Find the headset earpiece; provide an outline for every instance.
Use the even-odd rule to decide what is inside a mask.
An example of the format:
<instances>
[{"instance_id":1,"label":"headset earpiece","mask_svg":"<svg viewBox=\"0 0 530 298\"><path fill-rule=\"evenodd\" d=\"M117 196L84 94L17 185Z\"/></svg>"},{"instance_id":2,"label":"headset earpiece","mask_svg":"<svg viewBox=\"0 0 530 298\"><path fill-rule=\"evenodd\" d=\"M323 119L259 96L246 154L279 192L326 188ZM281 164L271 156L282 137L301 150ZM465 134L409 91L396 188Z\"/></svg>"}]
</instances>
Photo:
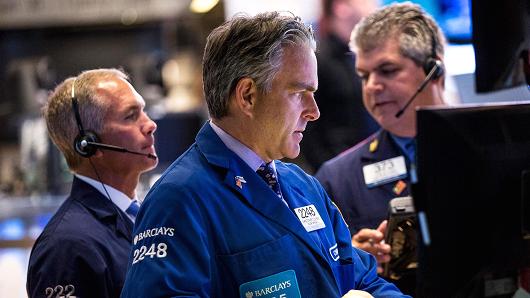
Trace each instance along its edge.
<instances>
[{"instance_id":1,"label":"headset earpiece","mask_svg":"<svg viewBox=\"0 0 530 298\"><path fill-rule=\"evenodd\" d=\"M430 56L423 65L423 67L426 77L434 68L435 70L430 79L432 81L437 79L444 75L445 71L443 63L439 58L438 60L436 51L438 43L434 30L431 28L426 20L422 18L418 18L425 26L430 35L431 39L431 52Z\"/></svg>"},{"instance_id":2,"label":"headset earpiece","mask_svg":"<svg viewBox=\"0 0 530 298\"><path fill-rule=\"evenodd\" d=\"M75 137L73 146L75 151L80 155L87 158L93 156L97 150L97 146L91 145L89 143L100 143L100 139L94 131L84 130L80 115L78 104L78 101L75 95L75 82L77 78L75 78L72 84L71 95L72 107L79 132L79 134Z\"/></svg>"},{"instance_id":3,"label":"headset earpiece","mask_svg":"<svg viewBox=\"0 0 530 298\"><path fill-rule=\"evenodd\" d=\"M92 156L96 153L97 149L97 147L90 144L89 143L89 142L94 143L100 143L100 141L98 137L94 132L90 131L86 131L85 130L84 135L78 134L75 139L74 142L74 148L76 152L82 156L87 158Z\"/></svg>"},{"instance_id":4,"label":"headset earpiece","mask_svg":"<svg viewBox=\"0 0 530 298\"><path fill-rule=\"evenodd\" d=\"M432 30L427 22L422 18L418 16L417 20L421 22L425 25L427 31L429 31L431 38L431 52L430 56L423 65L423 69L426 76L418 88L411 97L406 103L395 115L396 119L397 118L401 117L406 109L412 102L421 91L423 91L429 82L436 80L442 76L443 76L445 71L443 63L440 59L437 59L436 49L437 47L437 40L433 30Z\"/></svg>"},{"instance_id":5,"label":"headset earpiece","mask_svg":"<svg viewBox=\"0 0 530 298\"><path fill-rule=\"evenodd\" d=\"M423 66L424 71L426 76L430 73L433 68L437 67L436 71L432 74L431 80L435 80L443 76L444 72L445 72L443 64L441 60L433 58L429 58Z\"/></svg>"}]
</instances>

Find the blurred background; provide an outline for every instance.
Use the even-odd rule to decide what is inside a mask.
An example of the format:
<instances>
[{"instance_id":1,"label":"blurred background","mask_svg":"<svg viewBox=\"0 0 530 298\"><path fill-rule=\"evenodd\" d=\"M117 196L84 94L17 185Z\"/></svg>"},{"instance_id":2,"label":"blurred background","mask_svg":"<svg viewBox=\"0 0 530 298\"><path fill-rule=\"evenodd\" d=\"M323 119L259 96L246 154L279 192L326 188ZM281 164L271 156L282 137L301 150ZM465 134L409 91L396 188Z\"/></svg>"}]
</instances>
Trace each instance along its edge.
<instances>
[{"instance_id":1,"label":"blurred background","mask_svg":"<svg viewBox=\"0 0 530 298\"><path fill-rule=\"evenodd\" d=\"M146 101L146 109L151 118L157 122L156 144L160 162L156 170L143 176L138 192L140 199L164 169L193 142L196 133L208 117L202 93L200 64L206 37L211 30L238 12L255 13L273 10L291 11L318 30L321 1L315 0L0 0L0 297L25 297L26 268L32 244L68 193L72 178L61 155L48 138L45 125L40 115L40 109L51 89L61 81L86 69L105 67L120 67L130 75L132 83ZM444 30L449 42L446 52L447 86L448 97L453 104L498 101L528 100L530 96L526 85L508 86L502 90L478 94L475 90L475 54L472 42L471 2L465 0L426 0L416 1L432 14ZM303 156L293 161L311 173L315 170L306 164ZM381 1L379 5L386 4L391 1Z\"/></svg>"}]
</instances>

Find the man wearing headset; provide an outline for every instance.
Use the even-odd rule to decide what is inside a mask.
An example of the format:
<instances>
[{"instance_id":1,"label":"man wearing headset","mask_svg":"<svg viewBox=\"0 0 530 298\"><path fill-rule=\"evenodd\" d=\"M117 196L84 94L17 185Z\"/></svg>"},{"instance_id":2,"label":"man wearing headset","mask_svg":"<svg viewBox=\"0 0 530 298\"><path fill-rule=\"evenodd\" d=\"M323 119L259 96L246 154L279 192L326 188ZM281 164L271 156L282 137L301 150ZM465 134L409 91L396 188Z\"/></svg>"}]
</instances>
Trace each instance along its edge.
<instances>
[{"instance_id":1,"label":"man wearing headset","mask_svg":"<svg viewBox=\"0 0 530 298\"><path fill-rule=\"evenodd\" d=\"M442 63L444 38L443 34L432 18L417 5L409 3L401 3L383 7L363 19L353 30L350 45L357 56L356 69L362 80L364 106L383 129L352 148L325 163L315 175L342 212L351 232L353 245L371 253L376 257L382 270L381 264L389 261L391 248L384 240L386 230L389 201L394 198L410 195L411 178L414 174L416 119L415 107L435 105L443 105L444 76ZM410 295L414 285L404 285L397 282L399 288Z\"/></svg>"},{"instance_id":2,"label":"man wearing headset","mask_svg":"<svg viewBox=\"0 0 530 298\"><path fill-rule=\"evenodd\" d=\"M115 69L98 69L83 72L75 78L68 78L55 88L43 110L50 137L65 157L68 165L74 176L70 195L52 218L34 245L30 257L27 282L27 289L29 297L119 297L124 282L131 242L132 229L138 207L135 191L141 174L155 167L157 163L154 146L154 132L157 126L144 112L145 101L132 86L123 72Z\"/></svg>"}]
</instances>

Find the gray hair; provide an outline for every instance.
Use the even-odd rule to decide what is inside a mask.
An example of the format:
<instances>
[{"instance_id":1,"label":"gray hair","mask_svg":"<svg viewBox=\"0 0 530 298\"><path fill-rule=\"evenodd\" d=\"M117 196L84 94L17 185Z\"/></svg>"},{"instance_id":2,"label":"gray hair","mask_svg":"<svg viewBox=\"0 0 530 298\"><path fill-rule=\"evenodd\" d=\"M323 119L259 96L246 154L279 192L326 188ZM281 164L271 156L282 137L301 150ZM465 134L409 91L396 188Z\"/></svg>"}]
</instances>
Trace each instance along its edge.
<instances>
[{"instance_id":1,"label":"gray hair","mask_svg":"<svg viewBox=\"0 0 530 298\"><path fill-rule=\"evenodd\" d=\"M273 79L281 67L281 62L284 46L310 46L315 52L316 46L313 31L310 26L304 24L300 18L291 14L285 15L278 12L268 12L259 14L254 17L250 17L246 15L237 15L229 21L214 29L208 36L203 58L203 88L209 111L211 117L219 119L227 115L229 98L239 80L246 77L255 80L259 92L266 92L270 91Z\"/></svg>"},{"instance_id":2,"label":"gray hair","mask_svg":"<svg viewBox=\"0 0 530 298\"><path fill-rule=\"evenodd\" d=\"M99 134L103 131L105 118L111 102L103 95L97 93L97 86L100 81L108 80L114 78L120 78L128 80L128 76L120 70L114 69L96 69L83 72L76 77L72 77L68 78L58 85L48 98L48 100L42 110L43 115L46 121L49 135L53 142L64 155L70 169L74 170L80 165L82 157L74 150L74 141L79 132L75 118L72 103L72 92L78 101L79 112L82 124L85 131L89 130Z\"/></svg>"},{"instance_id":3,"label":"gray hair","mask_svg":"<svg viewBox=\"0 0 530 298\"><path fill-rule=\"evenodd\" d=\"M398 40L399 44L400 54L411 59L419 66L424 65L428 59L432 57L434 53L438 58L443 59L445 39L444 35L439 27L430 15L425 12L420 6L409 2L403 3L395 3L381 8L372 14L364 18L353 30L350 43L350 48L355 52L359 51L368 52L383 44L390 39Z\"/></svg>"}]
</instances>

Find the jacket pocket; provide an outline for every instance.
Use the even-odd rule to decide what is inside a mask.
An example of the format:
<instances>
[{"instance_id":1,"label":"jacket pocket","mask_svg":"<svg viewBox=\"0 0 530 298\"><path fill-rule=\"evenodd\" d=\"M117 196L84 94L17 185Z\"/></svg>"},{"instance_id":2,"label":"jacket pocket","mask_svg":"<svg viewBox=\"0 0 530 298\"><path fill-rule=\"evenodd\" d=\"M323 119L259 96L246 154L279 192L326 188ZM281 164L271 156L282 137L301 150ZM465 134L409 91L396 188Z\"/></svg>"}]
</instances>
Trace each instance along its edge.
<instances>
[{"instance_id":1,"label":"jacket pocket","mask_svg":"<svg viewBox=\"0 0 530 298\"><path fill-rule=\"evenodd\" d=\"M221 276L225 278L229 278L237 285L250 281L268 276L291 269L296 271L297 263L301 261L297 249L293 249L297 246L292 235L287 234L279 238L260 245L252 249L227 255L218 255L217 258L220 264L219 268Z\"/></svg>"}]
</instances>

